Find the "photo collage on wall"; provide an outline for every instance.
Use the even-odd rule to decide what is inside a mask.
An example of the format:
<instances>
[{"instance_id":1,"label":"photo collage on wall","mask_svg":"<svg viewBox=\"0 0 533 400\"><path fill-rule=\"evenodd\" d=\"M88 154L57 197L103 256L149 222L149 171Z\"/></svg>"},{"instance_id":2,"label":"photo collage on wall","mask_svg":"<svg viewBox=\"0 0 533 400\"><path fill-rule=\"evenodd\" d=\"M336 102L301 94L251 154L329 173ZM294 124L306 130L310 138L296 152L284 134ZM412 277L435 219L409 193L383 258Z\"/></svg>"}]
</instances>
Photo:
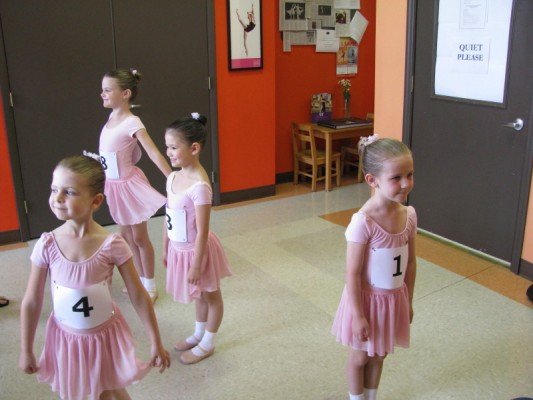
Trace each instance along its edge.
<instances>
[{"instance_id":1,"label":"photo collage on wall","mask_svg":"<svg viewBox=\"0 0 533 400\"><path fill-rule=\"evenodd\" d=\"M283 48L285 52L291 52L293 45L311 45L315 47L317 53L336 53L336 75L348 76L357 74L358 48L369 22L360 12L360 0L279 0L279 28L282 33L283 41Z\"/></svg>"}]
</instances>

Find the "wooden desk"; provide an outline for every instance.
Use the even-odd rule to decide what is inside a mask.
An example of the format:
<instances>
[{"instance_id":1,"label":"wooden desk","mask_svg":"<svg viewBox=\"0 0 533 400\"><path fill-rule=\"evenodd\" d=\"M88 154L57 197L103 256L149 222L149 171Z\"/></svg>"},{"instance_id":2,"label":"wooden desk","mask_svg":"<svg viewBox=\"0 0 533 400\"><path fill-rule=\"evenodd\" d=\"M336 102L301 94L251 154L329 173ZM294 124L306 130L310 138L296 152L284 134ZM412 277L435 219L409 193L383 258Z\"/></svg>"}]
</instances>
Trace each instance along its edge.
<instances>
[{"instance_id":1,"label":"wooden desk","mask_svg":"<svg viewBox=\"0 0 533 400\"><path fill-rule=\"evenodd\" d=\"M365 136L369 136L373 134L374 126L373 125L360 126L338 129L329 128L312 123L299 123L299 128L302 130L313 131L315 137L325 140L326 164L325 191L331 191L331 164L332 144L334 140L353 138L359 138ZM361 168L358 168L358 181L361 181L360 176Z\"/></svg>"}]
</instances>

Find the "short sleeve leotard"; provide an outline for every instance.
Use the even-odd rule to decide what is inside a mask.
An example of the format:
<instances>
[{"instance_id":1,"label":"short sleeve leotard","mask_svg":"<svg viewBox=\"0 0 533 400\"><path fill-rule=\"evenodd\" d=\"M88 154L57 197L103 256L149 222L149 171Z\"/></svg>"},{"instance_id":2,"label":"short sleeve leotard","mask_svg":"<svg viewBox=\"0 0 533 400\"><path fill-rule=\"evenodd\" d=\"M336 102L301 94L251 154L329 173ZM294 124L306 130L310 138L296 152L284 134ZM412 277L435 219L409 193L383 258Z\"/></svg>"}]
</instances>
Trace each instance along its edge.
<instances>
[{"instance_id":1,"label":"short sleeve leotard","mask_svg":"<svg viewBox=\"0 0 533 400\"><path fill-rule=\"evenodd\" d=\"M332 332L341 344L360 350L365 351L371 356L378 355L383 356L394 351L394 346L409 347L410 329L409 304L409 296L407 287L403 281L407 262L407 246L409 241L416 233L417 222L416 213L413 207L409 206L407 210L407 220L403 232L392 234L386 231L371 218L361 211L354 214L345 234L347 241L366 245L366 253L361 276L362 282L362 301L363 311L369 324L369 339L365 342L359 341L352 333L352 312L346 286L344 288L338 309L333 323ZM406 263L401 263L402 258Z\"/></svg>"},{"instance_id":2,"label":"short sleeve leotard","mask_svg":"<svg viewBox=\"0 0 533 400\"><path fill-rule=\"evenodd\" d=\"M103 391L125 387L142 379L150 371L149 364L138 360L135 355L135 343L129 327L117 305L112 303L113 312L107 321L90 329L75 329L60 322L53 311L47 322L44 348L39 361L38 378L40 382L48 383L53 391L58 393L62 399L98 399ZM31 261L34 266L49 269L52 293L58 285L65 288L82 290L93 285L108 281L112 274L115 265L120 266L132 257L131 251L122 237L116 233L110 234L92 256L82 262L73 262L63 256L53 233L44 233L37 242L31 254ZM89 302L88 307L95 305ZM72 308L76 308L77 302Z\"/></svg>"},{"instance_id":3,"label":"short sleeve leotard","mask_svg":"<svg viewBox=\"0 0 533 400\"><path fill-rule=\"evenodd\" d=\"M211 292L220 289L220 280L232 274L224 251L219 239L213 231L209 232L206 252L201 265L201 274L199 286L189 284L187 277L193 258L195 242L197 234L195 206L212 204L212 190L208 182L198 181L182 193L172 193L172 183L176 176L176 172L172 172L167 179L167 208L177 210L184 210L186 225L186 238L182 241L169 240L167 260L167 279L166 290L177 302L189 303L194 299L200 298L201 292Z\"/></svg>"},{"instance_id":4,"label":"short sleeve leotard","mask_svg":"<svg viewBox=\"0 0 533 400\"><path fill-rule=\"evenodd\" d=\"M150 184L144 173L135 165L140 159L141 151L138 145L138 140L134 137L135 133L144 128L143 122L136 116L132 115L128 117L114 128L103 127L100 137L99 151L102 163L106 169L105 195L112 218L118 225L134 225L148 220L166 201L165 197L155 190ZM116 164L116 169L111 167Z\"/></svg>"}]
</instances>

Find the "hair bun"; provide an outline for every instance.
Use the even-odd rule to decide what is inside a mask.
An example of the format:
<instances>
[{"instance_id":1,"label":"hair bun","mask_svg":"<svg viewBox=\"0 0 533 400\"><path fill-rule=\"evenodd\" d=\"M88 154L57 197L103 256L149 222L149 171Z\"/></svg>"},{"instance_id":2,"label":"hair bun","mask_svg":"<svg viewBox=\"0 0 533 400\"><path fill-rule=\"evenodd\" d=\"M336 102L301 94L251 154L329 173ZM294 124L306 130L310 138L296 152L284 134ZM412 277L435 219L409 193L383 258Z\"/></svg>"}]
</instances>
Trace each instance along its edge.
<instances>
[{"instance_id":1,"label":"hair bun","mask_svg":"<svg viewBox=\"0 0 533 400\"><path fill-rule=\"evenodd\" d=\"M203 115L197 112L193 112L192 114L191 112L191 118L199 122L203 125L205 126L207 123L207 118Z\"/></svg>"},{"instance_id":2,"label":"hair bun","mask_svg":"<svg viewBox=\"0 0 533 400\"><path fill-rule=\"evenodd\" d=\"M140 81L142 77L142 75L137 69L131 68L130 67L130 71L134 78L138 81Z\"/></svg>"}]
</instances>

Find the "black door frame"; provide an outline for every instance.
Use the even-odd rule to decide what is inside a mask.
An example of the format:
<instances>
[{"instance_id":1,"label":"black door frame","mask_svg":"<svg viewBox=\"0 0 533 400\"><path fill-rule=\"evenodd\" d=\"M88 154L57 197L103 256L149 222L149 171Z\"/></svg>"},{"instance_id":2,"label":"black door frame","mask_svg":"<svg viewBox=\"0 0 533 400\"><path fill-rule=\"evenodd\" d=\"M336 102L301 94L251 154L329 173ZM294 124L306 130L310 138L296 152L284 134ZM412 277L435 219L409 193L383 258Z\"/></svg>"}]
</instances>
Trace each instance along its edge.
<instances>
[{"instance_id":1,"label":"black door frame","mask_svg":"<svg viewBox=\"0 0 533 400\"><path fill-rule=\"evenodd\" d=\"M4 51L0 51L0 92L2 99L9 156L16 202L20 234L20 240L24 241L28 240L30 236L29 231L29 223L27 215L25 211L25 198L22 180L21 164L19 156L19 151L17 138L15 134L15 122L13 112L11 105L12 100L10 95L11 91L9 83L6 57ZM5 47L4 42L2 22L0 17L0 37L2 49Z\"/></svg>"},{"instance_id":2,"label":"black door frame","mask_svg":"<svg viewBox=\"0 0 533 400\"><path fill-rule=\"evenodd\" d=\"M21 167L14 115L11 105L11 89L9 83L9 74L5 52L0 51L0 88L2 99L10 160L20 232L20 241L26 241L30 239L29 221L25 205L25 198ZM211 148L212 167L213 205L220 205L220 179L218 128L216 70L215 19L214 0L207 0L206 6L207 10L208 64L208 69L210 81L209 85L210 121ZM4 42L2 22L0 17L0 38L3 48Z\"/></svg>"},{"instance_id":3,"label":"black door frame","mask_svg":"<svg viewBox=\"0 0 533 400\"><path fill-rule=\"evenodd\" d=\"M527 262L521 259L524 240L529 197L532 177L533 159L533 141L531 133L533 121L533 99L530 103L529 119L526 126L530 128L526 143L526 155L523 167L524 175L520 186L519 201L515 234L516 239L513 246L512 255L510 266L512 272L533 279L533 264ZM414 69L415 61L415 52L416 24L417 20L416 13L418 1L429 1L427 0L408 0L407 11L406 54L406 59L404 81L404 98L403 131L402 138L405 143L411 145L412 139L414 88L414 81L415 73ZM514 0L511 20L513 24L515 19L516 0ZM484 255L472 249L477 254Z\"/></svg>"}]
</instances>

